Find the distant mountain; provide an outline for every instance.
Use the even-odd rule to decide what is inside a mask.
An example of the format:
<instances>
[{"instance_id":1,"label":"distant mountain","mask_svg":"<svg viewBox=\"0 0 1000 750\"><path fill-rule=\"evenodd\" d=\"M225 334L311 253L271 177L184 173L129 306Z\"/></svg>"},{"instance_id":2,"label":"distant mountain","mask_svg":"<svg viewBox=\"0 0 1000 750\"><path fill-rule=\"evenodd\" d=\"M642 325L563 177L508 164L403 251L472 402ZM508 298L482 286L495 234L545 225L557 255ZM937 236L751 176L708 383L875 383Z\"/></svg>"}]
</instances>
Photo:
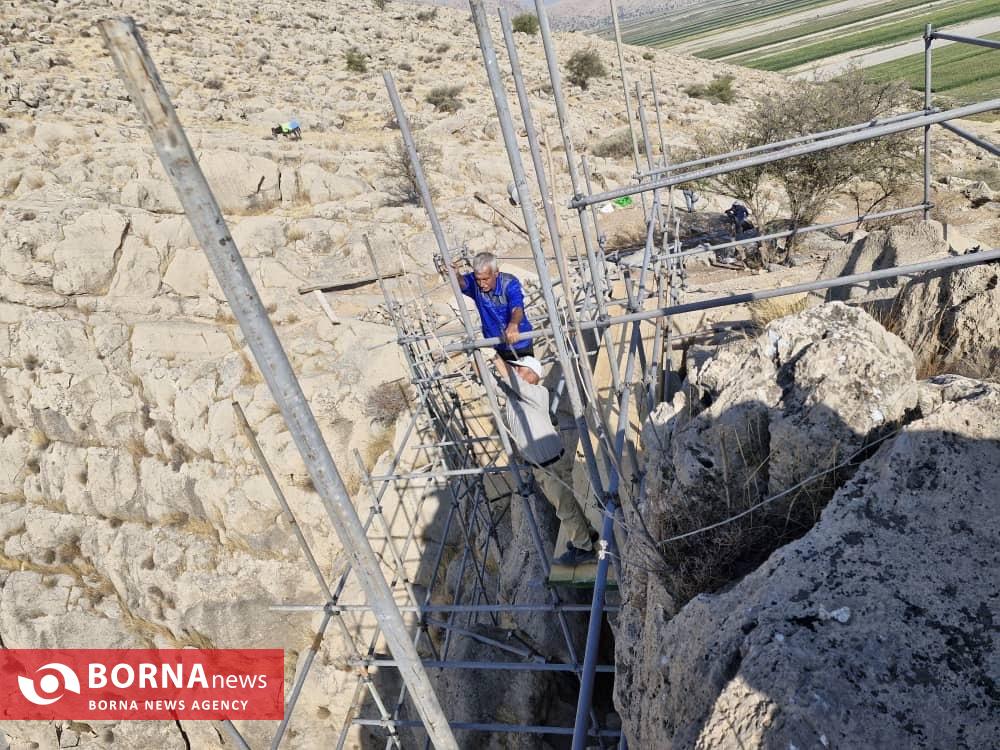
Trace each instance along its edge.
<instances>
[{"instance_id":1,"label":"distant mountain","mask_svg":"<svg viewBox=\"0 0 1000 750\"><path fill-rule=\"evenodd\" d=\"M612 24L609 0L555 0L546 4L553 25L566 29L598 29ZM620 20L635 20L645 16L686 7L708 4L712 0L617 0Z\"/></svg>"},{"instance_id":2,"label":"distant mountain","mask_svg":"<svg viewBox=\"0 0 1000 750\"><path fill-rule=\"evenodd\" d=\"M609 0L546 0L545 5L552 27L561 30L588 29L597 29L612 25ZM709 3L712 0L618 0L617 4L621 19L626 20L634 20L650 15L670 10ZM534 11L534 2L530 0L485 0L487 10L494 11L503 4L512 14ZM468 9L468 0L412 0L416 3L442 6L460 9Z\"/></svg>"}]
</instances>

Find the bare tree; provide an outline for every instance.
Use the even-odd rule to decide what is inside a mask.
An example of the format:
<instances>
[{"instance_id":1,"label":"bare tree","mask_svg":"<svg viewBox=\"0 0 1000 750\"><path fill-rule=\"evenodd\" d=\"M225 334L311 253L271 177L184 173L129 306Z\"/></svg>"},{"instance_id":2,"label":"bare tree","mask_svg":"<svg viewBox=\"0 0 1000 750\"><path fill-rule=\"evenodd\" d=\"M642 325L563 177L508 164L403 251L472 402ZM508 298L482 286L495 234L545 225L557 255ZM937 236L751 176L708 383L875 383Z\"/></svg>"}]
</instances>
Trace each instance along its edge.
<instances>
[{"instance_id":1,"label":"bare tree","mask_svg":"<svg viewBox=\"0 0 1000 750\"><path fill-rule=\"evenodd\" d=\"M786 228L794 230L812 224L838 194L852 197L860 215L883 205L898 195L916 170L916 141L912 135L904 133L816 152L704 180L703 186L744 202L761 229L771 228L782 213L781 204L787 206ZM792 81L781 94L762 100L741 126L705 136L698 140L698 151L703 155L723 153L835 129L888 116L913 97L902 82L879 82L868 79L863 71L855 69L840 77L820 84ZM794 244L794 234L786 245L786 250Z\"/></svg>"}]
</instances>

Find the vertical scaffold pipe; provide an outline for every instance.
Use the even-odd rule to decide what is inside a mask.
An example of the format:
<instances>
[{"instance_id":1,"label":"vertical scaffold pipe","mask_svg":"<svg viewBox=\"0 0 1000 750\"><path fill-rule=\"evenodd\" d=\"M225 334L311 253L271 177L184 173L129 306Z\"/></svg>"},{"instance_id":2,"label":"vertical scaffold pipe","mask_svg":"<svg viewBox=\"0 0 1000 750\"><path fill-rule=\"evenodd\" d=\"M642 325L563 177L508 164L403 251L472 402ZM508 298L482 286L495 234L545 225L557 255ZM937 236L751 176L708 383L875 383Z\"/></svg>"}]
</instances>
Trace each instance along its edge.
<instances>
[{"instance_id":1,"label":"vertical scaffold pipe","mask_svg":"<svg viewBox=\"0 0 1000 750\"><path fill-rule=\"evenodd\" d=\"M623 45L618 14L618 8L615 0L609 0L615 36L617 54L619 60L620 72L630 136L633 152L634 162L637 175L642 172L639 155L637 138L634 125L627 78L624 61ZM646 208L644 193L642 199L643 214Z\"/></svg>"},{"instance_id":2,"label":"vertical scaffold pipe","mask_svg":"<svg viewBox=\"0 0 1000 750\"><path fill-rule=\"evenodd\" d=\"M250 347L256 361L308 469L311 478L380 625L421 718L436 747L458 750L457 744L381 570L380 565L301 388L200 167L133 19L110 19L99 26L120 75L147 128L158 155Z\"/></svg>"},{"instance_id":3,"label":"vertical scaffold pipe","mask_svg":"<svg viewBox=\"0 0 1000 750\"><path fill-rule=\"evenodd\" d=\"M535 0L535 6L552 88L560 130L565 150L569 175L574 196L582 196L580 180L576 162L577 158L569 128L568 113L561 85L561 78L544 4L544 0ZM595 319L607 319L607 304L601 291L604 274L598 271L594 242L584 211L578 211L585 252L592 282L595 290L596 312ZM620 387L619 364L614 355L614 348L609 329L602 326L600 333L608 358L613 384L616 389Z\"/></svg>"},{"instance_id":4,"label":"vertical scaffold pipe","mask_svg":"<svg viewBox=\"0 0 1000 750\"><path fill-rule=\"evenodd\" d=\"M931 125L925 125L923 135L924 178L923 193L923 218L926 222L929 218L931 190ZM932 105L932 53L933 31L932 24L926 24L924 34L925 57L924 62L924 104L925 112L930 112Z\"/></svg>"},{"instance_id":5,"label":"vertical scaffold pipe","mask_svg":"<svg viewBox=\"0 0 1000 750\"><path fill-rule=\"evenodd\" d=\"M543 196L543 205L546 221L553 247L558 275L561 281L567 319L575 338L577 356L582 359L579 369L586 390L593 393L597 392L587 357L587 343L578 326L569 270L563 250L557 224L557 218L551 198L527 91L524 82L509 16L502 6L499 11L501 25L526 134L540 192ZM590 404L594 420L604 435L611 435L598 404ZM572 377L572 372L563 369L563 377ZM549 158L549 170L553 169Z\"/></svg>"},{"instance_id":6,"label":"vertical scaffold pipe","mask_svg":"<svg viewBox=\"0 0 1000 750\"><path fill-rule=\"evenodd\" d=\"M571 361L540 240L533 202L522 198L520 203L549 318L558 359L566 375L567 392L570 398L579 435L584 449L591 482L595 492L605 497L606 508L614 512L615 503L602 489L603 484L594 457L578 384L570 368ZM527 196L527 182L502 81L482 0L470 0L473 21L475 25L512 172L519 195ZM599 633L602 619L604 598L602 592L597 610L592 607L584 667L580 677L581 683L574 734L574 749L579 735L581 744L585 739L591 712L591 700L596 669L597 639L593 633ZM605 518L603 539L608 540L613 529ZM605 585L607 572L607 556L603 555L598 567L604 565ZM599 571L594 600L598 599L597 591L602 588ZM614 482L618 472L610 466L610 482ZM593 664L587 666L586 657L593 657Z\"/></svg>"}]
</instances>

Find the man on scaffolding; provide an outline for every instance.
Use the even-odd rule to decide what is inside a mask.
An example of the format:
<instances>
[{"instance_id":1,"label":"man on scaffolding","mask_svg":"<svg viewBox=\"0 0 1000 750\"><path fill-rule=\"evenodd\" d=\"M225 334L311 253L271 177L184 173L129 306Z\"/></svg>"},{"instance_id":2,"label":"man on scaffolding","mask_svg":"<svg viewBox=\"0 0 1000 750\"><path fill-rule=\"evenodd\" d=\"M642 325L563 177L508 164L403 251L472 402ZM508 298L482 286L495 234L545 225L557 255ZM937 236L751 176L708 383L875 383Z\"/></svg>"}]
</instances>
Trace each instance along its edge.
<instances>
[{"instance_id":1,"label":"man on scaffolding","mask_svg":"<svg viewBox=\"0 0 1000 750\"><path fill-rule=\"evenodd\" d=\"M535 355L532 339L520 340L520 335L533 329L525 314L523 292L519 279L511 274L499 271L496 255L488 252L480 252L473 258L473 271L469 273L456 273L461 292L475 301L481 321L484 338L500 338L502 342L495 347L498 355L508 361Z\"/></svg>"},{"instance_id":2,"label":"man on scaffolding","mask_svg":"<svg viewBox=\"0 0 1000 750\"><path fill-rule=\"evenodd\" d=\"M506 425L522 459L531 466L536 483L555 510L568 539L566 551L552 561L557 565L572 566L594 561L596 557L593 545L598 535L591 527L573 490L572 477L575 455L575 425L571 415L566 415L564 430L557 430L550 417L549 392L540 382L543 374L542 364L532 355L509 361L499 355L493 360L499 375L498 384L506 396Z\"/></svg>"}]
</instances>

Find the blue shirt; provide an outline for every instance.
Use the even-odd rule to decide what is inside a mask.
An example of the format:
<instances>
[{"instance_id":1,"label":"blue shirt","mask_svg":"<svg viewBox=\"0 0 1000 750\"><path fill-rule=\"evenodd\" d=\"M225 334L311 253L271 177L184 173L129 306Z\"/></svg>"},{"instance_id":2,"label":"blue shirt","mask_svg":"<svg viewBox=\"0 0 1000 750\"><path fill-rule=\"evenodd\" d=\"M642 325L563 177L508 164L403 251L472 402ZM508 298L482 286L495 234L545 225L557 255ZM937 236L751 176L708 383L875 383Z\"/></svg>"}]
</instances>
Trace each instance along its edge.
<instances>
[{"instance_id":1,"label":"blue shirt","mask_svg":"<svg viewBox=\"0 0 1000 750\"><path fill-rule=\"evenodd\" d=\"M519 280L511 274L500 272L497 276L494 289L489 293L482 292L477 284L473 273L463 274L464 294L473 299L477 308L481 321L484 338L503 337L503 333L510 322L513 310L518 307L524 310L523 291ZM531 331L532 327L525 314L519 324L518 329L520 333ZM533 342L529 339L521 339L513 345L514 351L529 347ZM506 344L497 344L496 349L505 351L512 348Z\"/></svg>"}]
</instances>

